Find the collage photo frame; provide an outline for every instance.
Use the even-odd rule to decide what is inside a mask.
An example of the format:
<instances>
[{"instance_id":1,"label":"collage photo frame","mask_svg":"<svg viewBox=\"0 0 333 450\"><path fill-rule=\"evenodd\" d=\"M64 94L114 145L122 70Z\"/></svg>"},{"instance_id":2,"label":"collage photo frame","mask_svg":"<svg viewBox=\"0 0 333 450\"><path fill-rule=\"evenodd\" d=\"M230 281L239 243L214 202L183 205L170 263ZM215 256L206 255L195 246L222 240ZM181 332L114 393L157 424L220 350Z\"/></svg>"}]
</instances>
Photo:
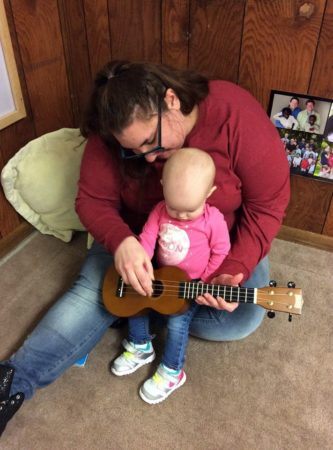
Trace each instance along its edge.
<instances>
[{"instance_id":1,"label":"collage photo frame","mask_svg":"<svg viewBox=\"0 0 333 450\"><path fill-rule=\"evenodd\" d=\"M279 134L284 146L291 173L304 176L318 178L333 182L333 99L330 99L290 92L272 90L269 103L268 114Z\"/></svg>"}]
</instances>

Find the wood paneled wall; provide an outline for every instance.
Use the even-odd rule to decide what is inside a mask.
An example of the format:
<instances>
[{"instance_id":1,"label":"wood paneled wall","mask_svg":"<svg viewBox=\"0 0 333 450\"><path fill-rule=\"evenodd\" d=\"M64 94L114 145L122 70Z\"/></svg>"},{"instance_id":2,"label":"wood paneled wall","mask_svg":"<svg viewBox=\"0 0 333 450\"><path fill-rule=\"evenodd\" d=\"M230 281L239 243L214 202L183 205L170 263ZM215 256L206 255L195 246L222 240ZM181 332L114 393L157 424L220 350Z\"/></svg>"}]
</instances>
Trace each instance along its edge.
<instances>
[{"instance_id":1,"label":"wood paneled wall","mask_svg":"<svg viewBox=\"0 0 333 450\"><path fill-rule=\"evenodd\" d=\"M196 69L208 76L230 80L246 88L267 108L270 90L277 89L333 98L333 0L96 0L4 0L28 116L0 132L0 169L28 140L62 127L77 127L96 71L112 58L146 60L165 63L178 67ZM333 236L333 183L292 176L292 199L285 222L289 226ZM6 236L19 226L21 219L6 201L0 189L0 237Z\"/></svg>"}]
</instances>

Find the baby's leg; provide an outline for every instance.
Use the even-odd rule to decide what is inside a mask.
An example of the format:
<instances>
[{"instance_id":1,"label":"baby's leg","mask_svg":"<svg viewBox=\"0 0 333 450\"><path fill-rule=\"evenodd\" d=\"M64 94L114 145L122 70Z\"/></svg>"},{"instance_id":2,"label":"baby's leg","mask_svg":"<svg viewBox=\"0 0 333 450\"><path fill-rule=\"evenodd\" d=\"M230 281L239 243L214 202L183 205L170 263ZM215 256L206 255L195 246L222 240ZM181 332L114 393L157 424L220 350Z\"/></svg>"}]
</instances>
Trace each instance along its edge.
<instances>
[{"instance_id":1,"label":"baby's leg","mask_svg":"<svg viewBox=\"0 0 333 450\"><path fill-rule=\"evenodd\" d=\"M121 355L114 360L111 366L111 372L117 376L127 375L133 373L143 366L151 362L155 359L155 353L151 341L152 337L149 332L149 320L148 316L137 316L129 319L129 340L124 340L122 344L125 350Z\"/></svg>"}]
</instances>

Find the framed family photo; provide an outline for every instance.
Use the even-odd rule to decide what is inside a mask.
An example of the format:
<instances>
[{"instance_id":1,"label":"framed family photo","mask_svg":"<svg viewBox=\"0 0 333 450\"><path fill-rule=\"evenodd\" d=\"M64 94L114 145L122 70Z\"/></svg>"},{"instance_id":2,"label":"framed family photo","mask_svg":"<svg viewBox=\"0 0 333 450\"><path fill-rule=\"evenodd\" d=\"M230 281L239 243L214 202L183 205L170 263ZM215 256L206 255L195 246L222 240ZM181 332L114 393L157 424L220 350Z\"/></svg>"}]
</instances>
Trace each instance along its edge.
<instances>
[{"instance_id":1,"label":"framed family photo","mask_svg":"<svg viewBox=\"0 0 333 450\"><path fill-rule=\"evenodd\" d=\"M333 181L333 99L328 99L291 92L272 90L268 110L268 114L272 122L277 129L284 146L291 173L312 177L318 177L329 181Z\"/></svg>"},{"instance_id":2,"label":"framed family photo","mask_svg":"<svg viewBox=\"0 0 333 450\"><path fill-rule=\"evenodd\" d=\"M25 117L26 113L18 74L8 25L3 0L0 0L0 130Z\"/></svg>"}]
</instances>

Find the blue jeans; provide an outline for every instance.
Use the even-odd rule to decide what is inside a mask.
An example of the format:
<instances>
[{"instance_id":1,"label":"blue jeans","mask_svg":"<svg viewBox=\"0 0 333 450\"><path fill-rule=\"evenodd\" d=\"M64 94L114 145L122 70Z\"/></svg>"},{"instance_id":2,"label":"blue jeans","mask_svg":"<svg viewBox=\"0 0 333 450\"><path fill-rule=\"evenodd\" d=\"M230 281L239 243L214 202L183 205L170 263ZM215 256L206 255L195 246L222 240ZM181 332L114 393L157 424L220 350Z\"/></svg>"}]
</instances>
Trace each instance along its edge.
<instances>
[{"instance_id":1,"label":"blue jeans","mask_svg":"<svg viewBox=\"0 0 333 450\"><path fill-rule=\"evenodd\" d=\"M178 315L169 315L167 321L167 335L164 353L163 352L162 363L169 368L176 370L180 369L184 366L185 358L185 354L188 342L189 331L189 327L192 319L199 307L194 301L185 313ZM149 330L149 316L140 316L138 317L133 317L129 319L129 340L136 344L142 344L152 339Z\"/></svg>"},{"instance_id":2,"label":"blue jeans","mask_svg":"<svg viewBox=\"0 0 333 450\"><path fill-rule=\"evenodd\" d=\"M117 319L103 307L101 292L103 280L106 271L113 261L112 256L100 245L95 243L89 251L84 264L78 277L71 288L58 300L28 337L21 348L5 363L15 367L15 374L10 393L23 392L27 398L31 398L37 388L45 387L62 375L67 368L92 350L102 337L111 324ZM240 305L234 313L227 313L204 307L199 307L190 325L190 333L201 338L212 340L235 340L246 336L255 330L259 325L265 313L255 305ZM262 286L268 283L268 262L266 257L258 266L248 283L252 282L251 286Z\"/></svg>"},{"instance_id":3,"label":"blue jeans","mask_svg":"<svg viewBox=\"0 0 333 450\"><path fill-rule=\"evenodd\" d=\"M234 312L230 313L205 306L201 306L191 322L190 329L190 334L197 337L207 340L216 341L230 341L243 339L255 331L261 323L265 315L265 309L254 304L250 304L240 303L238 307ZM270 280L269 275L269 261L267 256L258 263L251 277L241 286L251 288L268 286Z\"/></svg>"}]
</instances>

